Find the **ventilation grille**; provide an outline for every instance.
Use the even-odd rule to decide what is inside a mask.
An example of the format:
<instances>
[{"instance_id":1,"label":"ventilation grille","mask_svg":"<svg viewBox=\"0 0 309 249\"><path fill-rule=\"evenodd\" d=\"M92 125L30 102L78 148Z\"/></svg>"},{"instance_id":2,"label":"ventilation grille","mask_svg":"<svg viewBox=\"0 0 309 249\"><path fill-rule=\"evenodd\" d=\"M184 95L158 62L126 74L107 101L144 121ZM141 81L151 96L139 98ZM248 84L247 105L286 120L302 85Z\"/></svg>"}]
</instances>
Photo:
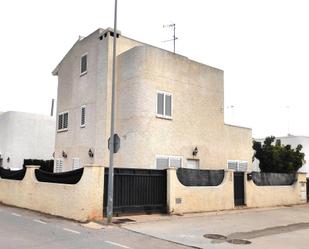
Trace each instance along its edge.
<instances>
[{"instance_id":1,"label":"ventilation grille","mask_svg":"<svg viewBox=\"0 0 309 249\"><path fill-rule=\"evenodd\" d=\"M55 173L59 173L63 171L63 166L64 162L63 159L58 158L58 159L55 160Z\"/></svg>"},{"instance_id":2,"label":"ventilation grille","mask_svg":"<svg viewBox=\"0 0 309 249\"><path fill-rule=\"evenodd\" d=\"M233 160L229 160L227 166L228 170L235 171L246 172L248 168L248 162L246 161Z\"/></svg>"},{"instance_id":3,"label":"ventilation grille","mask_svg":"<svg viewBox=\"0 0 309 249\"><path fill-rule=\"evenodd\" d=\"M228 161L228 170L230 170L237 171L238 166L238 162L236 161Z\"/></svg>"},{"instance_id":4,"label":"ventilation grille","mask_svg":"<svg viewBox=\"0 0 309 249\"><path fill-rule=\"evenodd\" d=\"M80 159L78 158L72 158L72 169L75 170L80 168Z\"/></svg>"}]
</instances>

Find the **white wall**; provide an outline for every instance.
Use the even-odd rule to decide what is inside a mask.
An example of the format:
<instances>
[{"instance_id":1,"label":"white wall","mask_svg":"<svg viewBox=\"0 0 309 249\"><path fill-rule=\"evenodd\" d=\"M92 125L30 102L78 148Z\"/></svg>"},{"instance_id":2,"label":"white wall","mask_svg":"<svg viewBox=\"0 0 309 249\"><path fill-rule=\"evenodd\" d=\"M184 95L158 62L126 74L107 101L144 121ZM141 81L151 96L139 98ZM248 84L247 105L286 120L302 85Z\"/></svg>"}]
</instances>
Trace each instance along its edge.
<instances>
[{"instance_id":1,"label":"white wall","mask_svg":"<svg viewBox=\"0 0 309 249\"><path fill-rule=\"evenodd\" d=\"M6 168L18 169L22 167L24 159L52 159L52 154L54 151L54 145L55 119L48 116L36 114L17 112L6 112L0 115L0 153L3 159L3 167ZM9 156L10 161L6 160Z\"/></svg>"},{"instance_id":2,"label":"white wall","mask_svg":"<svg viewBox=\"0 0 309 249\"><path fill-rule=\"evenodd\" d=\"M156 155L182 156L184 160L192 158L192 150L197 146L199 150L198 158L202 168L225 168L228 160L245 160L251 165L252 151L251 130L224 124L223 102L224 96L223 71L215 68L192 61L185 57L121 36L117 39L116 111L116 131L121 137L121 149L115 156L115 166L122 167L154 168ZM68 130L56 133L55 158L62 158L62 150L68 155L64 160L64 171L72 170L72 158L80 158L81 165L93 163L108 166L109 152L107 148L107 141L110 135L110 119L112 68L112 44L113 38L108 34L99 39L106 31L99 29L74 45L54 71L54 75L58 75L58 84L57 113L69 111L69 121ZM173 93L173 120L165 120L156 117L156 93L157 89ZM80 57L88 52L88 73L80 77ZM80 128L80 109L81 105L86 105L86 128ZM88 157L88 151L91 147L94 151L94 158Z\"/></svg>"},{"instance_id":3,"label":"white wall","mask_svg":"<svg viewBox=\"0 0 309 249\"><path fill-rule=\"evenodd\" d=\"M69 111L69 121L68 130L63 132L56 132L55 158L61 158L64 160L64 171L72 170L72 158L79 158L82 166L85 164L94 164L107 165L109 153L107 149L107 142L110 131L110 122L111 80L112 39L109 34L101 39L100 38L106 31L99 29L77 42L67 54L57 67L53 75L58 75L58 85L57 114L65 111ZM120 36L117 41L117 55L138 44L138 43ZM88 61L87 74L80 76L80 58L84 53L88 53ZM80 128L80 107L86 104L86 127ZM92 158L87 155L90 148L94 151L94 157ZM67 158L62 157L62 151L67 152Z\"/></svg>"}]
</instances>

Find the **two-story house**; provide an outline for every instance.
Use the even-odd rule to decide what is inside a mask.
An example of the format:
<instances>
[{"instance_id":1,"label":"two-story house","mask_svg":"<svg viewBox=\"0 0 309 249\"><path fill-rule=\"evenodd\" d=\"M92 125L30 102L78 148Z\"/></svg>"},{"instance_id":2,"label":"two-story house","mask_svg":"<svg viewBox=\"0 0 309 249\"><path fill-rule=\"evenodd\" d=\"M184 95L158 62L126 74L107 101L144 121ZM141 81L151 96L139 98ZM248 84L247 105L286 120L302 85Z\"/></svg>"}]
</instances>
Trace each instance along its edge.
<instances>
[{"instance_id":1,"label":"two-story house","mask_svg":"<svg viewBox=\"0 0 309 249\"><path fill-rule=\"evenodd\" d=\"M252 151L251 129L232 126L224 124L224 76L223 71L191 60L186 57L125 37L117 31L116 124L116 132L121 138L120 150L115 155L115 166L119 167L163 169L170 166L196 168L219 169L226 168L229 162L230 167L242 166L243 169L251 165ZM58 76L57 123L55 153L56 171L66 171L81 167L86 164L99 164L107 167L109 161L108 140L110 133L111 88L112 76L112 45L114 37L113 29L98 29L87 37L79 39L54 70L52 74Z\"/></svg>"}]
</instances>

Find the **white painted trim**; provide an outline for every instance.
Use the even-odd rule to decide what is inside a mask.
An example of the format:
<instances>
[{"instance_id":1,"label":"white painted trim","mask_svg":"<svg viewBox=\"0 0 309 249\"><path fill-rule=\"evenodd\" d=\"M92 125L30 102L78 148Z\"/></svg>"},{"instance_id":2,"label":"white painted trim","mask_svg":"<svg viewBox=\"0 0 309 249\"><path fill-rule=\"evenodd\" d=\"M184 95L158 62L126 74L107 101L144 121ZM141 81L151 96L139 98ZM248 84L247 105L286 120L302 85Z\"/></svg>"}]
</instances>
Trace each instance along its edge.
<instances>
[{"instance_id":1,"label":"white painted trim","mask_svg":"<svg viewBox=\"0 0 309 249\"><path fill-rule=\"evenodd\" d=\"M79 68L80 76L82 76L86 74L87 74L88 70L88 52L85 53L80 56L80 67ZM85 56L87 56L87 66L86 71L82 72L81 73L82 65L82 58Z\"/></svg>"},{"instance_id":2,"label":"white painted trim","mask_svg":"<svg viewBox=\"0 0 309 249\"><path fill-rule=\"evenodd\" d=\"M158 90L156 92L156 117L159 118L172 120L173 114L173 94L169 92ZM166 94L167 96L171 96L171 116L165 115L165 98ZM158 114L158 94L163 94L164 98L163 99L163 110L164 114L162 115L163 114Z\"/></svg>"},{"instance_id":3,"label":"white painted trim","mask_svg":"<svg viewBox=\"0 0 309 249\"><path fill-rule=\"evenodd\" d=\"M57 132L61 132L68 131L69 123L69 112L67 111L65 111L57 114L57 119L56 121L57 123L56 122ZM59 116L67 113L68 115L68 120L67 124L68 122L68 126L67 128L59 129Z\"/></svg>"},{"instance_id":4,"label":"white painted trim","mask_svg":"<svg viewBox=\"0 0 309 249\"><path fill-rule=\"evenodd\" d=\"M86 71L85 71L82 73L80 73L80 76L82 76L88 73L87 69Z\"/></svg>"},{"instance_id":5,"label":"white painted trim","mask_svg":"<svg viewBox=\"0 0 309 249\"><path fill-rule=\"evenodd\" d=\"M86 115L87 117L87 107L86 109L87 106L86 105L82 105L80 108L80 126L81 128L85 128L87 123L86 120L87 120ZM82 111L83 107L85 110L85 119L84 124L81 123L82 119Z\"/></svg>"}]
</instances>

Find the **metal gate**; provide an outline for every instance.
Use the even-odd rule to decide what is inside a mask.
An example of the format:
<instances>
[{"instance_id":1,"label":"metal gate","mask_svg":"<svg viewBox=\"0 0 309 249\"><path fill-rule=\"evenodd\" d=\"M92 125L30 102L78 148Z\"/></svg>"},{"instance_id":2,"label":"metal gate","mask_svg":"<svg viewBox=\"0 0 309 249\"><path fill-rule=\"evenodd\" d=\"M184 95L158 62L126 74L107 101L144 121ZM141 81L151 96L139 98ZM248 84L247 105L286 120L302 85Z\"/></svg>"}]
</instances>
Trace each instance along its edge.
<instances>
[{"instance_id":1,"label":"metal gate","mask_svg":"<svg viewBox=\"0 0 309 249\"><path fill-rule=\"evenodd\" d=\"M116 214L123 213L146 212L144 213L162 212L166 212L167 208L167 191L166 187L167 185L166 170L133 169L125 168L114 168L114 188L113 211ZM108 168L105 169L104 188L104 210L106 213L108 190Z\"/></svg>"},{"instance_id":2,"label":"metal gate","mask_svg":"<svg viewBox=\"0 0 309 249\"><path fill-rule=\"evenodd\" d=\"M234 200L235 206L238 206L245 205L245 201L244 184L244 172L234 172Z\"/></svg>"}]
</instances>

